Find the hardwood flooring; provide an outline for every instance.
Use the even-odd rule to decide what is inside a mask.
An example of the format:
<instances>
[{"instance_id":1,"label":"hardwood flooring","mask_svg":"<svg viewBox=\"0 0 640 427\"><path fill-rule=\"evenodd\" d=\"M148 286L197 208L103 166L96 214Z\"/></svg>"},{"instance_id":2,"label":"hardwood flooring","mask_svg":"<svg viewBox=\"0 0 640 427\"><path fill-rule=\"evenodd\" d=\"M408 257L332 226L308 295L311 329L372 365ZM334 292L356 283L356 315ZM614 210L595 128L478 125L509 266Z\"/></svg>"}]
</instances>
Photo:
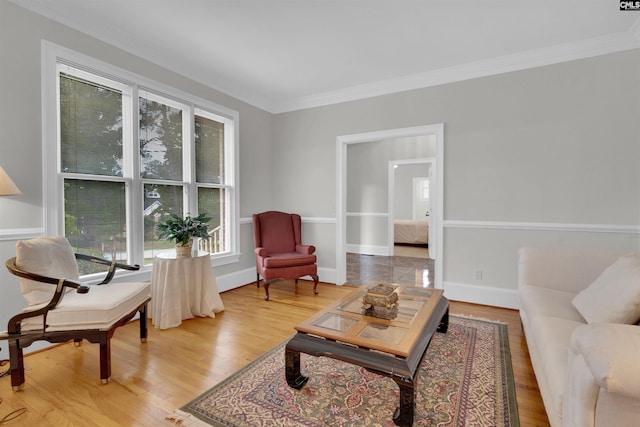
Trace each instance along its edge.
<instances>
[{"instance_id":1,"label":"hardwood flooring","mask_svg":"<svg viewBox=\"0 0 640 427\"><path fill-rule=\"evenodd\" d=\"M100 385L98 346L85 342L80 348L69 343L28 355L25 359L27 370L25 391L12 393L8 376L0 379L0 418L12 410L22 407L28 408L26 414L7 424L11 426L168 426L175 425L164 417L224 379L293 334L293 326L326 305L352 291L350 287L319 283L319 295L313 295L311 283L302 281L296 286L293 281L280 281L270 287L271 301L263 301L264 290L251 284L220 294L226 308L214 318L200 318L184 321L181 326L163 331L150 327L148 342L139 343L137 321L118 329L112 340L112 379L108 385ZM532 370L517 311L462 303L451 302L451 313L507 322L521 426L549 426Z\"/></svg>"},{"instance_id":2,"label":"hardwood flooring","mask_svg":"<svg viewBox=\"0 0 640 427\"><path fill-rule=\"evenodd\" d=\"M396 244L394 247L394 255L397 256L411 257L420 258L430 258L429 253L428 247L424 246L416 245L404 245Z\"/></svg>"},{"instance_id":3,"label":"hardwood flooring","mask_svg":"<svg viewBox=\"0 0 640 427\"><path fill-rule=\"evenodd\" d=\"M408 255L394 256L362 255L363 254L349 253L346 254L346 283L350 285L359 286L374 281L381 281L425 287L432 287L434 279L435 260L425 257L417 257L412 252L404 252Z\"/></svg>"}]
</instances>

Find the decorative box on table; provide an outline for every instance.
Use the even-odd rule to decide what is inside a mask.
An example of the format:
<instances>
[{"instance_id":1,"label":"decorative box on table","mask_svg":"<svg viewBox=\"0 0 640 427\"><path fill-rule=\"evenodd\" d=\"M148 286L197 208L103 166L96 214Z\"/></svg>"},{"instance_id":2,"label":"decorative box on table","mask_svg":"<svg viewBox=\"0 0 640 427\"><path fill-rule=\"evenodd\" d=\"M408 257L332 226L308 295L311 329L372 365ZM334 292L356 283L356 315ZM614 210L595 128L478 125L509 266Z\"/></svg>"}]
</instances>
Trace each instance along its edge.
<instances>
[{"instance_id":1,"label":"decorative box on table","mask_svg":"<svg viewBox=\"0 0 640 427\"><path fill-rule=\"evenodd\" d=\"M385 283L378 283L369 286L366 293L363 296L363 302L364 308L379 307L383 307L390 310L392 306L398 302L398 295L396 291L398 287L397 285Z\"/></svg>"}]
</instances>

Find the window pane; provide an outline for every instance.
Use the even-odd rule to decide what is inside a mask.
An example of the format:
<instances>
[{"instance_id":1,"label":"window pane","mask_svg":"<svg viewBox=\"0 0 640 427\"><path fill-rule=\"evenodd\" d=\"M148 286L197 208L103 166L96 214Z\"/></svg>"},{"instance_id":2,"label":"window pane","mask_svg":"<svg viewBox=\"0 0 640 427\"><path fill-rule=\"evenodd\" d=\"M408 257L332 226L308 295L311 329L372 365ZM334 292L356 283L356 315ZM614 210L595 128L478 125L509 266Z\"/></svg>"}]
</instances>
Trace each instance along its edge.
<instances>
[{"instance_id":1,"label":"window pane","mask_svg":"<svg viewBox=\"0 0 640 427\"><path fill-rule=\"evenodd\" d=\"M166 185L144 184L144 252L145 264L152 263L154 256L163 251L174 248L175 244L164 239L158 240L157 225L165 215L173 213L182 217L183 215L183 187Z\"/></svg>"},{"instance_id":2,"label":"window pane","mask_svg":"<svg viewBox=\"0 0 640 427\"><path fill-rule=\"evenodd\" d=\"M195 116L195 138L196 160L196 181L202 183L224 183L224 124L201 116Z\"/></svg>"},{"instance_id":3,"label":"window pane","mask_svg":"<svg viewBox=\"0 0 640 427\"><path fill-rule=\"evenodd\" d=\"M60 125L61 147L61 172L94 174L101 175L122 176L122 161L123 157L122 138L122 95L119 91L65 74L60 73Z\"/></svg>"},{"instance_id":4,"label":"window pane","mask_svg":"<svg viewBox=\"0 0 640 427\"><path fill-rule=\"evenodd\" d=\"M142 178L164 179L181 181L183 177L182 158L182 110L164 104L140 97L139 116L140 159L141 173Z\"/></svg>"},{"instance_id":5,"label":"window pane","mask_svg":"<svg viewBox=\"0 0 640 427\"><path fill-rule=\"evenodd\" d=\"M114 254L117 261L127 262L125 195L125 184L118 182L106 182L82 180L64 179L65 230L65 234L76 251L113 260ZM101 270L84 263L79 263L80 273L87 274Z\"/></svg>"},{"instance_id":6,"label":"window pane","mask_svg":"<svg viewBox=\"0 0 640 427\"><path fill-rule=\"evenodd\" d=\"M429 199L429 185L430 183L429 178L418 178L418 187L417 189L418 195L417 195L419 200L424 201Z\"/></svg>"},{"instance_id":7,"label":"window pane","mask_svg":"<svg viewBox=\"0 0 640 427\"><path fill-rule=\"evenodd\" d=\"M224 189L210 188L198 188L198 214L205 213L212 218L209 224L209 234L210 236L207 249L212 253L223 252L227 251L227 233L225 217L225 209L226 201Z\"/></svg>"}]
</instances>

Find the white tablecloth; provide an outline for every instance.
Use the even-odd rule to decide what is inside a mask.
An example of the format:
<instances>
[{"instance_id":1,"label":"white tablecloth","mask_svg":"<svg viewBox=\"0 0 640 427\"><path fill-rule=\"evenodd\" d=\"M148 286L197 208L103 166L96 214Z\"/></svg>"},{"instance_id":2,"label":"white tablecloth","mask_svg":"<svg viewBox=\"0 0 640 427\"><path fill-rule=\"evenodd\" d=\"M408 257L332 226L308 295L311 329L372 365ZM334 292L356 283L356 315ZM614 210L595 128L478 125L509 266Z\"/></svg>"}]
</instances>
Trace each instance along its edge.
<instances>
[{"instance_id":1,"label":"white tablecloth","mask_svg":"<svg viewBox=\"0 0 640 427\"><path fill-rule=\"evenodd\" d=\"M175 252L164 252L155 257L153 266L151 282L151 298L148 315L155 327L162 329L179 326L184 319L190 319L197 316L204 317L215 317L215 313L222 311L224 307L218 291L215 277L208 252L201 252L196 256L185 258L176 258Z\"/></svg>"}]
</instances>

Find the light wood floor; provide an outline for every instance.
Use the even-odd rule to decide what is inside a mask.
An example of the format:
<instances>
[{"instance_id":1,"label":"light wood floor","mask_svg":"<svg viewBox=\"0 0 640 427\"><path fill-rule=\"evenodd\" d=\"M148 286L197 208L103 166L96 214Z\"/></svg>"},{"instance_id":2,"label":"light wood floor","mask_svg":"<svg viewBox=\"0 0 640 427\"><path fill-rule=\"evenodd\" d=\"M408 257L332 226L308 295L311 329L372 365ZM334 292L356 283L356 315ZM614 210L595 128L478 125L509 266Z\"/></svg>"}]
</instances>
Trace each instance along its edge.
<instances>
[{"instance_id":1,"label":"light wood floor","mask_svg":"<svg viewBox=\"0 0 640 427\"><path fill-rule=\"evenodd\" d=\"M139 343L137 321L118 329L112 341L112 381L107 385L101 385L99 378L98 346L86 343L77 348L70 343L29 355L24 359L27 366L25 391L12 393L8 376L0 379L0 418L12 410L21 407L29 409L25 415L7 424L13 426L167 426L174 424L164 419L170 413L221 381L294 333L293 326L354 288L319 284L319 295L313 296L311 283L300 281L297 288L291 280L272 284L270 289L271 301L263 301L264 290L252 284L221 294L226 310L213 318L201 318L184 321L180 327L163 331L150 327L148 342ZM521 426L549 426L530 362L517 311L451 302L451 312L507 323L516 385Z\"/></svg>"},{"instance_id":2,"label":"light wood floor","mask_svg":"<svg viewBox=\"0 0 640 427\"><path fill-rule=\"evenodd\" d=\"M404 245L394 245L394 255L397 256L407 257L426 258L430 258L428 248L424 246Z\"/></svg>"}]
</instances>

